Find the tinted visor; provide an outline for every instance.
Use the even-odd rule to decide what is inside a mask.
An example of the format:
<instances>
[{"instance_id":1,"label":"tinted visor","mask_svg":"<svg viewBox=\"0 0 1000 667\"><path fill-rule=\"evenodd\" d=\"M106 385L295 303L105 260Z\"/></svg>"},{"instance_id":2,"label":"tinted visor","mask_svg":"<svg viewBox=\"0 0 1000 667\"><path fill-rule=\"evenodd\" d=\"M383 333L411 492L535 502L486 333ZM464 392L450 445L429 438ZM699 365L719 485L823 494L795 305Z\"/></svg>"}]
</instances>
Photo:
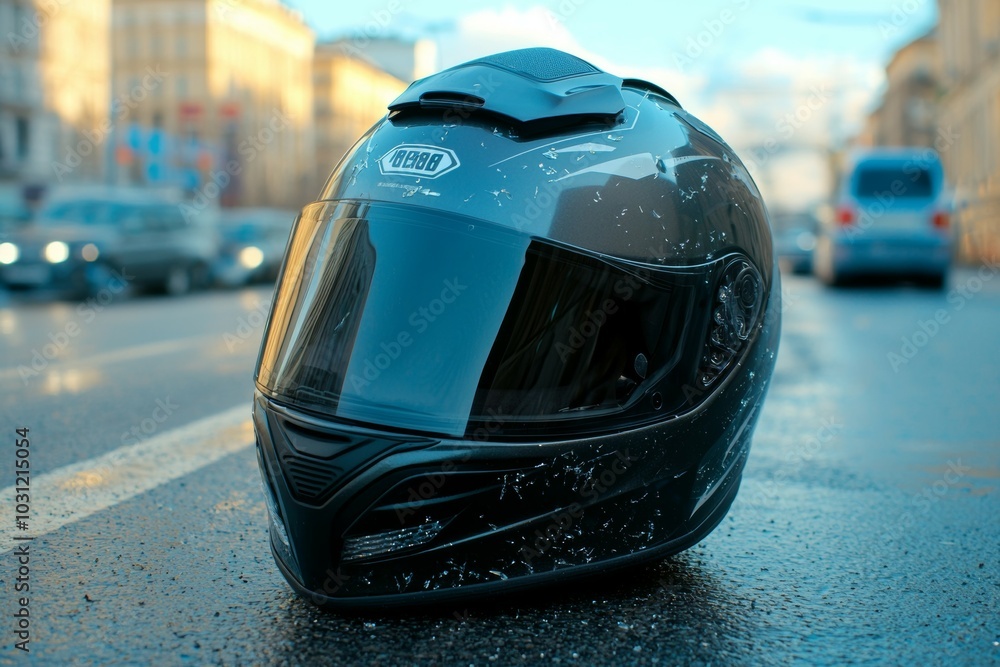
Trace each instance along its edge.
<instances>
[{"instance_id":1,"label":"tinted visor","mask_svg":"<svg viewBox=\"0 0 1000 667\"><path fill-rule=\"evenodd\" d=\"M658 420L690 409L710 391L756 327L764 292L758 272L745 259L732 255L695 267L669 268L626 263L473 219L414 207L352 202L321 202L305 208L295 226L262 350L257 379L262 391L281 402L325 416L384 427L478 439L535 438L597 433Z\"/></svg>"}]
</instances>

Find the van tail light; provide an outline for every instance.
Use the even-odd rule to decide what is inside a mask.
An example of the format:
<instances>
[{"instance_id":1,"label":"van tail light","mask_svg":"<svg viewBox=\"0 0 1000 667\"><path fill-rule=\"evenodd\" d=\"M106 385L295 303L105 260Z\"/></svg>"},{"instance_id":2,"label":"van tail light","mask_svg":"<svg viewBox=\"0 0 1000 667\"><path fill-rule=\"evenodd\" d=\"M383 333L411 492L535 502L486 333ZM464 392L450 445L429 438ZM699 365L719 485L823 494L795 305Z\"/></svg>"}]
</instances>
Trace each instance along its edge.
<instances>
[{"instance_id":1,"label":"van tail light","mask_svg":"<svg viewBox=\"0 0 1000 667\"><path fill-rule=\"evenodd\" d=\"M840 206L836 209L835 216L836 221L839 226L848 226L854 223L855 219L855 212L851 207L845 206Z\"/></svg>"},{"instance_id":2,"label":"van tail light","mask_svg":"<svg viewBox=\"0 0 1000 667\"><path fill-rule=\"evenodd\" d=\"M937 229L945 230L949 228L950 224L950 217L948 213L944 211L938 211L933 214L932 220L933 226Z\"/></svg>"}]
</instances>

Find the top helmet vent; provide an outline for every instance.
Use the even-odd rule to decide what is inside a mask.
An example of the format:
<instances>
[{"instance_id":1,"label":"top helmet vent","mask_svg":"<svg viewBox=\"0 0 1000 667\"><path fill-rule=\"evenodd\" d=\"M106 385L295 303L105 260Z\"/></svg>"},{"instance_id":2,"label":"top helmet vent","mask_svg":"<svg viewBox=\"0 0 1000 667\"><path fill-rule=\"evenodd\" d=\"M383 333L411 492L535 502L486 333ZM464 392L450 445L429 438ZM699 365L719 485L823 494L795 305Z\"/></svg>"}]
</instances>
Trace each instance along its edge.
<instances>
[{"instance_id":1,"label":"top helmet vent","mask_svg":"<svg viewBox=\"0 0 1000 667\"><path fill-rule=\"evenodd\" d=\"M463 64L415 82L388 106L395 120L401 114L453 109L462 119L472 115L491 116L516 126L522 134L534 134L558 130L582 123L597 122L611 125L618 121L626 106L622 93L622 79L602 71L577 57L548 48L535 48L507 52Z\"/></svg>"},{"instance_id":2,"label":"top helmet vent","mask_svg":"<svg viewBox=\"0 0 1000 667\"><path fill-rule=\"evenodd\" d=\"M521 75L541 81L554 81L582 75L600 73L598 69L589 63L573 55L550 48L530 48L496 54L473 62L499 67Z\"/></svg>"}]
</instances>

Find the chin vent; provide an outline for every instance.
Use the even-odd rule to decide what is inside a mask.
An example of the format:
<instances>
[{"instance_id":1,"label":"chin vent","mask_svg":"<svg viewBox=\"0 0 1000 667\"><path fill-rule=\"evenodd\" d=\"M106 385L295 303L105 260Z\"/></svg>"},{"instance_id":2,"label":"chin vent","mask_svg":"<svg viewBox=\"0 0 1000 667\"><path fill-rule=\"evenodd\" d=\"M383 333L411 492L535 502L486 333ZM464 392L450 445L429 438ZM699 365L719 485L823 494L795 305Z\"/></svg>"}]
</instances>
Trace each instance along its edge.
<instances>
[{"instance_id":1,"label":"chin vent","mask_svg":"<svg viewBox=\"0 0 1000 667\"><path fill-rule=\"evenodd\" d=\"M301 502L312 505L322 505L345 483L356 473L380 459L394 453L433 445L436 441L424 438L410 438L352 432L345 428L317 429L294 423L289 418L274 420L272 440L282 473L294 498Z\"/></svg>"},{"instance_id":2,"label":"chin vent","mask_svg":"<svg viewBox=\"0 0 1000 667\"><path fill-rule=\"evenodd\" d=\"M282 458L283 467L287 475L294 496L299 499L307 501L314 501L323 498L336 487L344 471L339 467L325 462L292 455L287 455Z\"/></svg>"}]
</instances>

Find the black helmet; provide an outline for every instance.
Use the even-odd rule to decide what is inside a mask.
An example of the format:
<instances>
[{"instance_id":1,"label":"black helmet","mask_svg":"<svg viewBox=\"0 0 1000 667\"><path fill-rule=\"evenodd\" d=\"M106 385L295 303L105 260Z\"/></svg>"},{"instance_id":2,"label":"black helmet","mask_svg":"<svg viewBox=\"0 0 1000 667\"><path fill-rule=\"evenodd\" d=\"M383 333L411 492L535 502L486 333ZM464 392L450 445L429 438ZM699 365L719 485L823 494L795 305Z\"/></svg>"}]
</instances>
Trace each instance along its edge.
<instances>
[{"instance_id":1,"label":"black helmet","mask_svg":"<svg viewBox=\"0 0 1000 667\"><path fill-rule=\"evenodd\" d=\"M721 521L736 495L759 411L773 370L779 331L779 284L767 214L756 186L730 146L662 89L644 81L622 80L570 55L547 48L507 52L458 66L412 84L336 167L319 200L304 207L291 234L256 372L254 419L275 560L292 587L318 604L336 607L420 603L562 580L676 553L697 543Z\"/></svg>"}]
</instances>

